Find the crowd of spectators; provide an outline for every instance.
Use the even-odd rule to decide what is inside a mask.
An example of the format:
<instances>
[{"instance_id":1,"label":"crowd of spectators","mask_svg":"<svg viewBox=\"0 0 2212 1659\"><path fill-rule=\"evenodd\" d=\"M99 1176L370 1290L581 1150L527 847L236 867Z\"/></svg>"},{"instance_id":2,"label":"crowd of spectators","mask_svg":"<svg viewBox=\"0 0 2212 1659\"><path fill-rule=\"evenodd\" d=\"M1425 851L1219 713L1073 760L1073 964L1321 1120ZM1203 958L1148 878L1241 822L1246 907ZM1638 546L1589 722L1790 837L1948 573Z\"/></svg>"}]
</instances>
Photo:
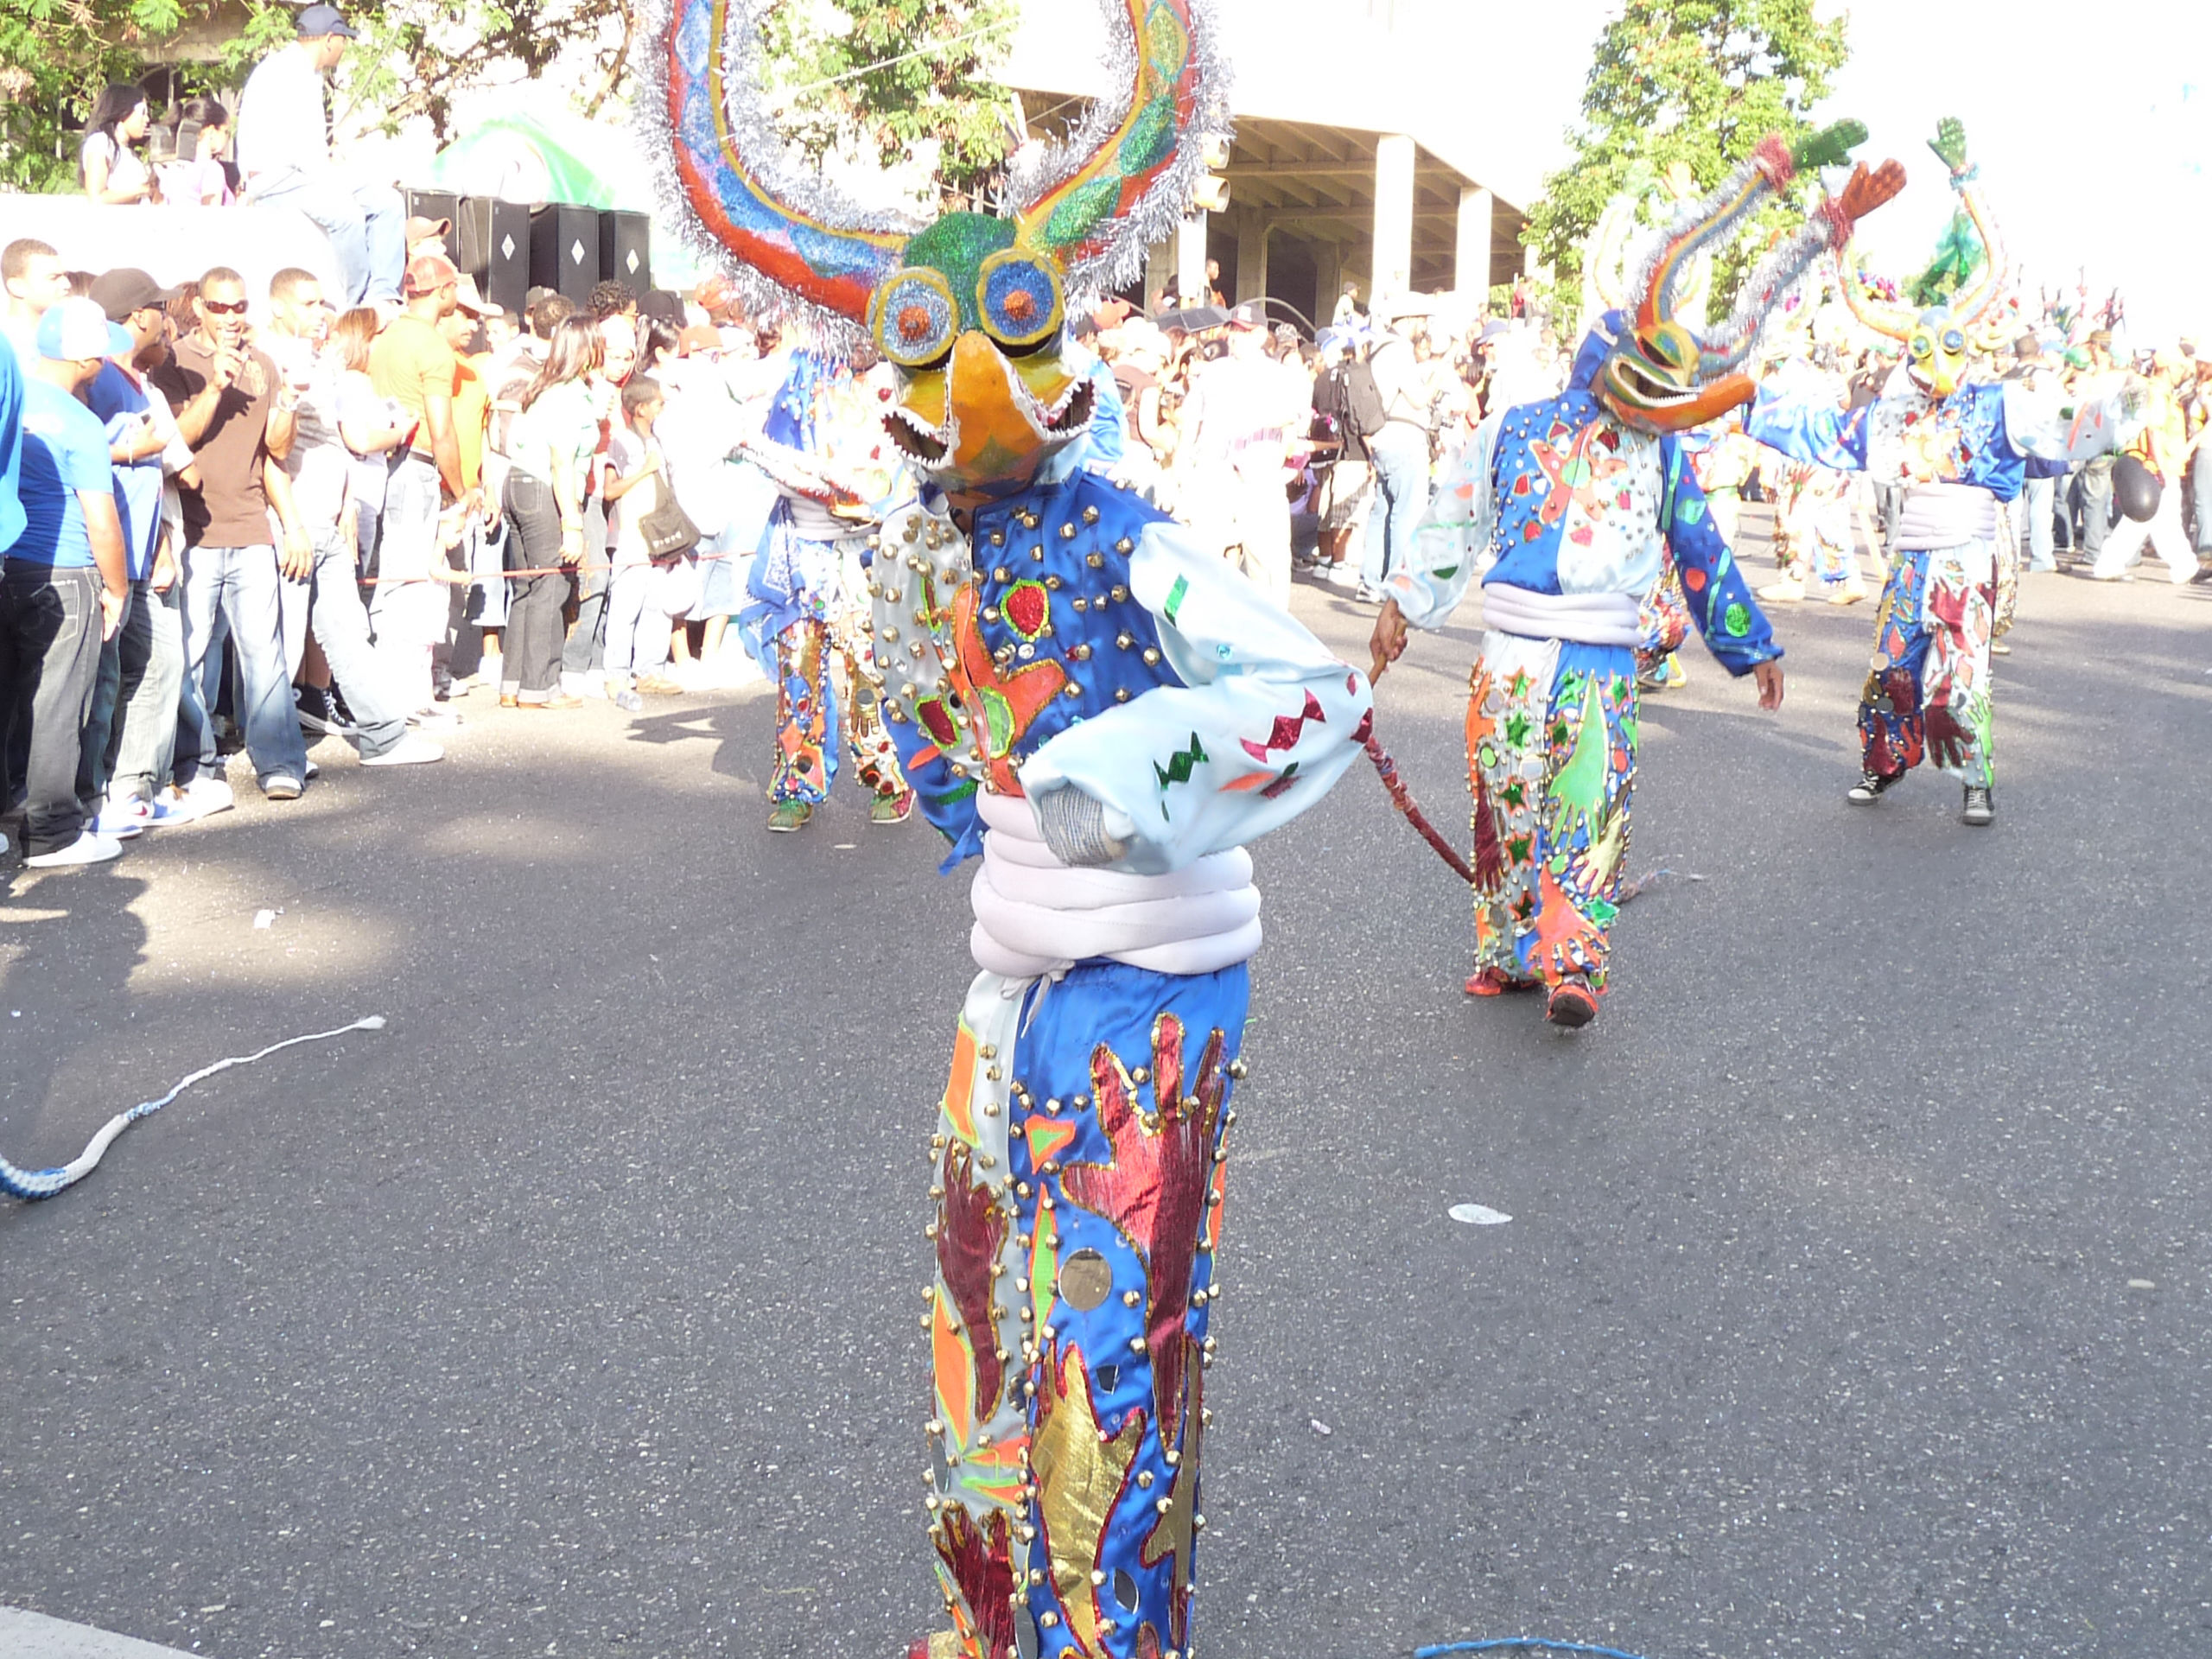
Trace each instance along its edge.
<instances>
[{"instance_id":1,"label":"crowd of spectators","mask_svg":"<svg viewBox=\"0 0 2212 1659\"><path fill-rule=\"evenodd\" d=\"M73 273L54 247L22 238L0 250L6 301L0 397L0 810L22 813L23 852L38 868L105 861L136 836L232 807L229 755L238 750L268 800L297 800L317 775L309 747L341 740L370 767L440 761L471 693L550 715L603 695L622 708L758 673L724 634L747 600L743 569L772 500L741 458L785 373L778 340L710 290L707 304L603 283L582 309L550 290L533 290L524 318L499 313L455 267L429 225L409 257L397 305L340 309L310 271L281 270L260 294L226 266L174 289L138 269Z\"/></svg>"},{"instance_id":2,"label":"crowd of spectators","mask_svg":"<svg viewBox=\"0 0 2212 1659\"><path fill-rule=\"evenodd\" d=\"M0 408L0 811L22 811L24 853L38 867L112 859L132 836L226 810L236 750L269 800L296 800L316 776L309 747L340 740L372 768L439 761L472 693L545 715L603 697L633 713L650 697L757 678L741 617L763 596L750 577L779 494L760 435L795 360L774 322L747 315L718 280L689 296L601 283L583 308L538 289L518 317L489 306L449 257L437 221L405 221L404 268L390 300L358 305L302 269L283 270L257 294L226 266L171 290L139 269L73 272L55 248L22 238L0 251L6 299ZM1364 309L1349 290L1317 339L1256 302L1146 312L1112 300L1077 319L1070 353L1098 387L1086 464L1128 481L1287 605L1294 569L1369 604L1408 550L1439 472L1488 413L1555 393L1567 368L1560 337L1539 316L1456 319L1412 299ZM2129 448L2167 486L2146 523L2115 517L2111 461L2031 480L2014 515L2027 569L2053 569L2064 550L2100 579L2126 579L2147 544L2183 581L2212 548L2212 361L2194 346L2131 359L2101 331L2072 349L2030 332L1977 359L1979 375L2063 379L2088 397L2124 387L2139 429ZM1696 458L1719 518L1761 493L1777 502L1776 599L1863 597L1851 522L1878 556L1891 502L1720 434ZM1763 372L1826 378L1840 404L1872 399L1897 366L1877 348L1853 353L1802 334ZM115 99L86 141L88 180L125 199L145 184L124 161L145 111ZM227 139L220 109L202 109L199 159L215 196ZM874 426L887 382L837 416Z\"/></svg>"}]
</instances>

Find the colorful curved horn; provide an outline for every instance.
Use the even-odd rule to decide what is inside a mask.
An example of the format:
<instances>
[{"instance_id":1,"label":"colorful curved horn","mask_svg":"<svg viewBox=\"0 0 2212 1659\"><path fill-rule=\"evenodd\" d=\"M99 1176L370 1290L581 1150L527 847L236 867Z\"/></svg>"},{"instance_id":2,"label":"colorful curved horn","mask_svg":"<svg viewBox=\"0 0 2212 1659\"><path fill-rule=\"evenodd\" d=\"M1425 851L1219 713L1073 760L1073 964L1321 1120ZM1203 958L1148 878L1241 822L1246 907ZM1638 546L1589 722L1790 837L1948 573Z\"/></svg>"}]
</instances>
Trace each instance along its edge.
<instances>
[{"instance_id":1,"label":"colorful curved horn","mask_svg":"<svg viewBox=\"0 0 2212 1659\"><path fill-rule=\"evenodd\" d=\"M1903 342L1910 338L1915 320L1911 313L1876 298L1868 289L1853 245L1848 245L1837 257L1839 286L1851 314L1864 326L1888 338Z\"/></svg>"},{"instance_id":2,"label":"colorful curved horn","mask_svg":"<svg viewBox=\"0 0 2212 1659\"><path fill-rule=\"evenodd\" d=\"M702 251L727 253L768 286L750 297L785 299L832 331L865 322L871 292L899 263L900 251L914 227L896 215L867 213L850 205L824 182L794 168L775 133L753 71L760 17L769 0L664 0L668 10L647 53L658 86L639 100L640 118L650 128L650 152L661 159L664 198L677 208L680 226Z\"/></svg>"},{"instance_id":3,"label":"colorful curved horn","mask_svg":"<svg viewBox=\"0 0 2212 1659\"><path fill-rule=\"evenodd\" d=\"M1230 135L1227 68L1214 49L1217 35L1209 0L1105 0L1109 32L1108 67L1116 95L1095 104L1066 141L1016 162L1008 192L1023 241L1058 257L1076 289L1116 286L1135 276L1146 249L1170 234L1188 212L1192 188L1206 165L1206 149Z\"/></svg>"},{"instance_id":4,"label":"colorful curved horn","mask_svg":"<svg viewBox=\"0 0 2212 1659\"><path fill-rule=\"evenodd\" d=\"M1979 322L2002 294L2007 279L2005 250L1979 192L1971 183L1962 183L1959 189L1960 198L1983 243L1984 260L1981 276L1971 290L1952 296L1950 305L1955 318L1965 327Z\"/></svg>"},{"instance_id":5,"label":"colorful curved horn","mask_svg":"<svg viewBox=\"0 0 2212 1659\"><path fill-rule=\"evenodd\" d=\"M1636 319L1638 327L1649 328L1672 320L1679 289L1697 254L1722 237L1732 234L1768 195L1780 193L1795 178L1796 169L1789 149L1777 135L1769 135L1713 193L1684 209L1664 239L1648 257L1630 285L1637 297Z\"/></svg>"}]
</instances>

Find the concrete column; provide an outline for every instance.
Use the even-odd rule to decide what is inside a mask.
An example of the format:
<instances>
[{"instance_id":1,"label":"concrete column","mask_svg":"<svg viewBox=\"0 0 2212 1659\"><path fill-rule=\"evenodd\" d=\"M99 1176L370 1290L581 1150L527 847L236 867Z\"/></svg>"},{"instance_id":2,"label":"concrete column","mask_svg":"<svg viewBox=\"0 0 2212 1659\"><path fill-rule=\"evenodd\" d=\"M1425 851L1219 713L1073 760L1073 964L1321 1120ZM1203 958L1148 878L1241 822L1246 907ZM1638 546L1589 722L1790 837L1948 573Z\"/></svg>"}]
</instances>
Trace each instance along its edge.
<instances>
[{"instance_id":1,"label":"concrete column","mask_svg":"<svg viewBox=\"0 0 2212 1659\"><path fill-rule=\"evenodd\" d=\"M1234 299L1237 302L1263 298L1268 291L1268 225L1261 213L1248 209L1232 213L1237 242L1236 270Z\"/></svg>"},{"instance_id":2,"label":"concrete column","mask_svg":"<svg viewBox=\"0 0 2212 1659\"><path fill-rule=\"evenodd\" d=\"M1410 290L1415 144L1409 136L1392 133L1378 139L1373 217L1371 274L1374 302L1405 296Z\"/></svg>"},{"instance_id":3,"label":"concrete column","mask_svg":"<svg viewBox=\"0 0 2212 1659\"><path fill-rule=\"evenodd\" d=\"M1491 264L1495 207L1492 192L1480 187L1462 187L1456 223L1455 255L1455 286L1478 314L1486 301L1491 283Z\"/></svg>"},{"instance_id":4,"label":"concrete column","mask_svg":"<svg viewBox=\"0 0 2212 1659\"><path fill-rule=\"evenodd\" d=\"M1178 230L1176 266L1179 289L1184 306L1198 302L1205 291L1209 215L1200 212L1182 222Z\"/></svg>"}]
</instances>

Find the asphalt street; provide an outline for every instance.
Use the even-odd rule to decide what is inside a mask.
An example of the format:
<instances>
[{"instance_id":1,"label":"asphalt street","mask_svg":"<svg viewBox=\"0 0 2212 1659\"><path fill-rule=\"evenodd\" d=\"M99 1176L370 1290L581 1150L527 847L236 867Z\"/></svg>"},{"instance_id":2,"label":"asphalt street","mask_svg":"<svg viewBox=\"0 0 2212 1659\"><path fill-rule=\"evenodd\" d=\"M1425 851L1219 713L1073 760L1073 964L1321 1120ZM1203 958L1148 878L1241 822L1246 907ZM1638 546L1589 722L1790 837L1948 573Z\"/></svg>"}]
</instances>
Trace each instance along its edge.
<instances>
[{"instance_id":1,"label":"asphalt street","mask_svg":"<svg viewBox=\"0 0 2212 1659\"><path fill-rule=\"evenodd\" d=\"M1693 646L1687 689L1647 700L1631 872L1672 870L1624 911L1605 1011L1581 1034L1548 1031L1530 1002L1468 1001L1469 906L1362 766L1315 812L1255 849L1267 903L1224 1249L1198 1628L1203 1659L1381 1659L1427 1643L1530 1632L1649 1655L2070 1656L2212 1653L2212 1287L2204 880L2212 591L2032 576L1999 680L1998 823L1964 829L1955 786L1922 773L1872 810L1845 804L1872 607L1788 608L1788 702L1772 717ZM90 1181L48 1205L0 1205L0 1602L226 1659L555 1655L895 1659L935 1611L922 1519L925 1147L968 963L965 875L940 880L931 831L872 828L854 785L802 836L764 833L769 702L727 694L553 717L472 706L442 766L366 774L334 743L307 798L148 837L101 870L0 874L0 1147L18 1164L64 1161L109 1115L217 1058L378 1013L391 1023L220 1075L124 1136ZM1465 825L1461 700L1474 632L1426 636L1381 688L1377 730L1440 825ZM1298 613L1361 663L1370 613L1301 586Z\"/></svg>"}]
</instances>

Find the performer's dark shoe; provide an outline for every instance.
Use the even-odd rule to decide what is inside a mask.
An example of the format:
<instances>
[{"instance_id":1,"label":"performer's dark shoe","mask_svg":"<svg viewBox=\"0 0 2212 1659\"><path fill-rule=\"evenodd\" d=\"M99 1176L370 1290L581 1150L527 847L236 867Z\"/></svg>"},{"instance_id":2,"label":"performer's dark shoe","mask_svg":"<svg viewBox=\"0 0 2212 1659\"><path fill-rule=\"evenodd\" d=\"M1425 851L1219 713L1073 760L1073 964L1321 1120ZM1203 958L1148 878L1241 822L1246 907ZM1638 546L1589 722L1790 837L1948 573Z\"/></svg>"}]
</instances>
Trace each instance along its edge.
<instances>
[{"instance_id":1,"label":"performer's dark shoe","mask_svg":"<svg viewBox=\"0 0 2212 1659\"><path fill-rule=\"evenodd\" d=\"M1970 826L1986 827L1993 822L1994 813L1993 792L1988 787L1967 785L1964 791L1962 822Z\"/></svg>"},{"instance_id":2,"label":"performer's dark shoe","mask_svg":"<svg viewBox=\"0 0 2212 1659\"><path fill-rule=\"evenodd\" d=\"M1868 770L1863 772L1860 780L1847 791L1847 799L1855 804L1872 804L1901 779L1902 775L1887 776Z\"/></svg>"},{"instance_id":3,"label":"performer's dark shoe","mask_svg":"<svg viewBox=\"0 0 2212 1659\"><path fill-rule=\"evenodd\" d=\"M1540 982L1510 976L1494 967L1485 967L1469 978L1465 988L1467 995L1477 997L1495 997L1510 993L1531 991L1539 988Z\"/></svg>"},{"instance_id":4,"label":"performer's dark shoe","mask_svg":"<svg viewBox=\"0 0 2212 1659\"><path fill-rule=\"evenodd\" d=\"M1547 998L1546 1016L1548 1022L1565 1029L1574 1029L1588 1025L1598 1014L1598 999L1596 994L1583 978L1572 976L1552 987Z\"/></svg>"}]
</instances>

